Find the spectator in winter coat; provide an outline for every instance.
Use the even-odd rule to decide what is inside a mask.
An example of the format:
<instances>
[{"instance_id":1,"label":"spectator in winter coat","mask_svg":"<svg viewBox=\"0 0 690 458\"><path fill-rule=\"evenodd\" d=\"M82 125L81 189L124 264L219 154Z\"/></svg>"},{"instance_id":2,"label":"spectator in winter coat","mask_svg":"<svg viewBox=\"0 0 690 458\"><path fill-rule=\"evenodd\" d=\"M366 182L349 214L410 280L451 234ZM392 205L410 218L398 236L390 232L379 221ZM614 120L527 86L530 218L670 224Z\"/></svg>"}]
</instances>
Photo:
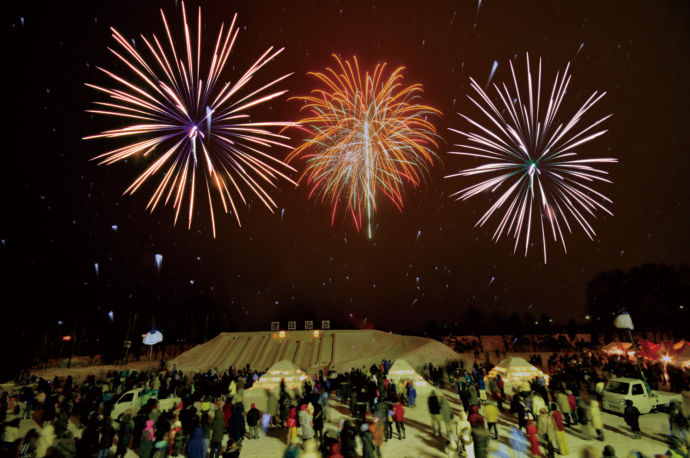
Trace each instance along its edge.
<instances>
[{"instance_id":1,"label":"spectator in winter coat","mask_svg":"<svg viewBox=\"0 0 690 458\"><path fill-rule=\"evenodd\" d=\"M111 424L111 421L109 417L105 417L103 421L101 427L100 432L99 451L98 458L107 458L108 456L110 447L112 447L114 441L115 431Z\"/></svg>"},{"instance_id":2,"label":"spectator in winter coat","mask_svg":"<svg viewBox=\"0 0 690 458\"><path fill-rule=\"evenodd\" d=\"M344 458L344 457L340 452L341 448L339 443L335 442L337 443L332 444L331 448L328 454L325 458Z\"/></svg>"},{"instance_id":3,"label":"spectator in winter coat","mask_svg":"<svg viewBox=\"0 0 690 458\"><path fill-rule=\"evenodd\" d=\"M323 435L324 422L324 418L323 414L324 414L323 408L320 402L314 403L313 414L313 426L315 433L315 437L321 439Z\"/></svg>"},{"instance_id":4,"label":"spectator in winter coat","mask_svg":"<svg viewBox=\"0 0 690 458\"><path fill-rule=\"evenodd\" d=\"M279 411L278 399L273 391L269 389L266 389L267 393L268 402L267 403L267 411L263 414L269 416L268 421L268 426L275 424L277 420L277 415Z\"/></svg>"},{"instance_id":5,"label":"spectator in winter coat","mask_svg":"<svg viewBox=\"0 0 690 458\"><path fill-rule=\"evenodd\" d=\"M154 434L154 424L153 420L147 420L145 426L144 430L142 431L140 444L139 445L139 458L149 458L152 454Z\"/></svg>"},{"instance_id":6,"label":"spectator in winter coat","mask_svg":"<svg viewBox=\"0 0 690 458\"><path fill-rule=\"evenodd\" d=\"M542 409L547 407L545 402L543 398L538 394L534 392L531 399L531 412L535 420L541 412Z\"/></svg>"},{"instance_id":7,"label":"spectator in winter coat","mask_svg":"<svg viewBox=\"0 0 690 458\"><path fill-rule=\"evenodd\" d=\"M450 406L445 396L441 395L440 398L440 409L441 419L443 422L445 430L447 436L451 426L451 418L452 414Z\"/></svg>"},{"instance_id":8,"label":"spectator in winter coat","mask_svg":"<svg viewBox=\"0 0 690 458\"><path fill-rule=\"evenodd\" d=\"M317 442L313 439L309 439L303 443L303 451L301 455L300 453L300 458L321 458L321 456L317 449Z\"/></svg>"},{"instance_id":9,"label":"spectator in winter coat","mask_svg":"<svg viewBox=\"0 0 690 458\"><path fill-rule=\"evenodd\" d=\"M578 423L577 406L577 401L574 395L571 390L566 390L566 395L568 399L568 403L570 407L571 425L574 425Z\"/></svg>"},{"instance_id":10,"label":"spectator in winter coat","mask_svg":"<svg viewBox=\"0 0 690 458\"><path fill-rule=\"evenodd\" d=\"M472 438L474 445L474 451L476 458L488 458L488 448L489 436L487 431L482 423L472 427Z\"/></svg>"},{"instance_id":11,"label":"spectator in winter coat","mask_svg":"<svg viewBox=\"0 0 690 458\"><path fill-rule=\"evenodd\" d=\"M302 405L298 416L302 434L303 441L304 440L312 439L314 436L313 421L312 409L308 409L307 405L303 404Z\"/></svg>"},{"instance_id":12,"label":"spectator in winter coat","mask_svg":"<svg viewBox=\"0 0 690 458\"><path fill-rule=\"evenodd\" d=\"M470 405L470 415L468 416L468 420L473 428L478 427L485 428L485 421L483 416L479 413L479 409L477 405Z\"/></svg>"},{"instance_id":13,"label":"spectator in winter coat","mask_svg":"<svg viewBox=\"0 0 690 458\"><path fill-rule=\"evenodd\" d=\"M169 455L170 444L166 440L161 438L161 439L155 442L153 450L152 458L167 458Z\"/></svg>"},{"instance_id":14,"label":"spectator in winter coat","mask_svg":"<svg viewBox=\"0 0 690 458\"><path fill-rule=\"evenodd\" d=\"M232 415L232 409L233 405L230 399L228 399L223 406L222 411L224 418L224 423L226 427L227 427L229 420Z\"/></svg>"},{"instance_id":15,"label":"spectator in winter coat","mask_svg":"<svg viewBox=\"0 0 690 458\"><path fill-rule=\"evenodd\" d=\"M408 405L411 407L415 407L416 405L416 399L417 393L413 382L409 381L406 388L407 392Z\"/></svg>"},{"instance_id":16,"label":"spectator in winter coat","mask_svg":"<svg viewBox=\"0 0 690 458\"><path fill-rule=\"evenodd\" d=\"M399 440L404 439L405 435L404 414L405 410L401 399L393 407L393 420L394 420Z\"/></svg>"},{"instance_id":17,"label":"spectator in winter coat","mask_svg":"<svg viewBox=\"0 0 690 458\"><path fill-rule=\"evenodd\" d=\"M603 424L599 402L595 399L590 399L590 408L591 424L596 433L598 440L603 441L604 439L604 431Z\"/></svg>"},{"instance_id":18,"label":"spectator in winter coat","mask_svg":"<svg viewBox=\"0 0 690 458\"><path fill-rule=\"evenodd\" d=\"M360 436L362 443L363 458L375 458L375 448L372 434L369 430L369 426L367 423L363 423L360 427Z\"/></svg>"},{"instance_id":19,"label":"spectator in winter coat","mask_svg":"<svg viewBox=\"0 0 690 458\"><path fill-rule=\"evenodd\" d=\"M431 416L432 428L435 436L440 435L441 433L441 425L440 404L439 400L435 392L432 392L427 401L428 405L429 412Z\"/></svg>"},{"instance_id":20,"label":"spectator in winter coat","mask_svg":"<svg viewBox=\"0 0 690 458\"><path fill-rule=\"evenodd\" d=\"M228 434L238 445L238 447L241 446L241 442L244 437L246 430L244 414L242 407L238 404L234 404L232 415L229 421L228 428Z\"/></svg>"},{"instance_id":21,"label":"spectator in winter coat","mask_svg":"<svg viewBox=\"0 0 690 458\"><path fill-rule=\"evenodd\" d=\"M261 415L259 410L258 410L253 402L250 409L247 414L247 424L249 431L249 439L259 439L259 420Z\"/></svg>"},{"instance_id":22,"label":"spectator in winter coat","mask_svg":"<svg viewBox=\"0 0 690 458\"><path fill-rule=\"evenodd\" d=\"M478 378L479 393L479 397L480 401L487 401L486 387L485 382L483 376L480 375L479 380Z\"/></svg>"},{"instance_id":23,"label":"spectator in winter coat","mask_svg":"<svg viewBox=\"0 0 690 458\"><path fill-rule=\"evenodd\" d=\"M76 442L72 435L72 433L66 430L64 430L60 438L56 441L53 447L55 455L60 458L75 458L77 454Z\"/></svg>"},{"instance_id":24,"label":"spectator in winter coat","mask_svg":"<svg viewBox=\"0 0 690 458\"><path fill-rule=\"evenodd\" d=\"M556 429L553 419L545 407L541 409L537 419L537 428L542 441L546 444L547 454L551 458L554 454L554 446L553 444L557 442Z\"/></svg>"},{"instance_id":25,"label":"spectator in winter coat","mask_svg":"<svg viewBox=\"0 0 690 458\"><path fill-rule=\"evenodd\" d=\"M132 437L134 426L132 419L130 414L126 414L121 417L119 430L118 435L118 442L116 451L115 458L122 457L124 458L127 452L128 446Z\"/></svg>"},{"instance_id":26,"label":"spectator in winter coat","mask_svg":"<svg viewBox=\"0 0 690 458\"><path fill-rule=\"evenodd\" d=\"M570 451L565 432L564 427L563 421L563 417L555 402L551 404L552 411L551 415L554 421L556 436L560 455L569 455Z\"/></svg>"},{"instance_id":27,"label":"spectator in winter coat","mask_svg":"<svg viewBox=\"0 0 690 458\"><path fill-rule=\"evenodd\" d=\"M469 405L479 405L479 398L477 389L475 385L471 384L468 389L469 395Z\"/></svg>"},{"instance_id":28,"label":"spectator in winter coat","mask_svg":"<svg viewBox=\"0 0 690 458\"><path fill-rule=\"evenodd\" d=\"M225 432L225 419L222 410L216 410L212 426L211 441L211 453L210 457L215 458L219 457L221 453L222 442Z\"/></svg>"},{"instance_id":29,"label":"spectator in winter coat","mask_svg":"<svg viewBox=\"0 0 690 458\"><path fill-rule=\"evenodd\" d=\"M206 458L206 449L204 448L203 431L201 427L196 427L193 431L190 439L187 443L185 452L187 458Z\"/></svg>"},{"instance_id":30,"label":"spectator in winter coat","mask_svg":"<svg viewBox=\"0 0 690 458\"><path fill-rule=\"evenodd\" d=\"M494 402L491 402L484 407L484 416L488 425L488 432L491 436L493 430L493 438L494 440L498 439L497 424L498 417L499 413L499 409Z\"/></svg>"},{"instance_id":31,"label":"spectator in winter coat","mask_svg":"<svg viewBox=\"0 0 690 458\"><path fill-rule=\"evenodd\" d=\"M625 401L626 405L624 412L624 419L626 423L632 430L634 439L641 439L642 436L639 425L639 419L640 413L638 409L634 406L632 400L629 399Z\"/></svg>"},{"instance_id":32,"label":"spectator in winter coat","mask_svg":"<svg viewBox=\"0 0 690 458\"><path fill-rule=\"evenodd\" d=\"M289 408L286 419L285 426L288 431L286 441L288 445L291 444L293 439L297 437L297 412L295 406Z\"/></svg>"},{"instance_id":33,"label":"spectator in winter coat","mask_svg":"<svg viewBox=\"0 0 690 458\"><path fill-rule=\"evenodd\" d=\"M539 445L539 440L537 436L537 427L531 420L527 420L526 430L530 445L530 452L533 456L537 456L542 457L541 451Z\"/></svg>"},{"instance_id":34,"label":"spectator in winter coat","mask_svg":"<svg viewBox=\"0 0 690 458\"><path fill-rule=\"evenodd\" d=\"M559 391L557 395L557 402L561 412L562 412L564 423L565 421L565 426L570 426L571 422L571 410L570 405L567 394L566 395L563 391Z\"/></svg>"},{"instance_id":35,"label":"spectator in winter coat","mask_svg":"<svg viewBox=\"0 0 690 458\"><path fill-rule=\"evenodd\" d=\"M357 442L356 440L357 432L354 422L351 420L347 420L344 424L341 434L341 442L342 446L341 449L342 455L346 458L354 458L358 457L356 450Z\"/></svg>"},{"instance_id":36,"label":"spectator in winter coat","mask_svg":"<svg viewBox=\"0 0 690 458\"><path fill-rule=\"evenodd\" d=\"M474 446L473 437L469 423L467 423L462 427L460 436L459 437L459 446L464 452L464 456L467 458L475 458L475 450Z\"/></svg>"},{"instance_id":37,"label":"spectator in winter coat","mask_svg":"<svg viewBox=\"0 0 690 458\"><path fill-rule=\"evenodd\" d=\"M376 455L380 458L381 456L381 448L385 440L385 422L378 419L374 419L374 423L371 425L369 429L371 433L373 442L375 449Z\"/></svg>"},{"instance_id":38,"label":"spectator in winter coat","mask_svg":"<svg viewBox=\"0 0 690 458\"><path fill-rule=\"evenodd\" d=\"M326 388L321 392L320 399L319 399L322 410L323 420L324 422L329 420L329 407L328 403L329 399L329 393Z\"/></svg>"}]
</instances>

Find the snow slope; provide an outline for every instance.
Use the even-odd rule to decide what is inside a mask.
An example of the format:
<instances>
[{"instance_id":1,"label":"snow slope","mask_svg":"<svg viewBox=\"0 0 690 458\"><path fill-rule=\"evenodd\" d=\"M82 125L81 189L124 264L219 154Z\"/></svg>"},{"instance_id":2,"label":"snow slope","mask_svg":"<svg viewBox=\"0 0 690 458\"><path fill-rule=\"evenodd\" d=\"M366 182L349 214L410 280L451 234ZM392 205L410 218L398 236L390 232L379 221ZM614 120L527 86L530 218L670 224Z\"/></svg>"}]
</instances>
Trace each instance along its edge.
<instances>
[{"instance_id":1,"label":"snow slope","mask_svg":"<svg viewBox=\"0 0 690 458\"><path fill-rule=\"evenodd\" d=\"M321 370L331 368L341 371L356 368L368 367L372 364L378 364L384 359L404 359L413 367L418 368L429 362L443 365L446 361L462 359L460 355L438 341L414 336L406 336L373 330L333 330L321 332L318 338L310 331L290 331L282 338L275 332L258 332L222 333L205 343L191 349L168 362L168 366L187 371L199 370L203 371L214 368L224 370L229 367L241 368L248 364L251 368L266 369L280 360L291 361L311 375Z\"/></svg>"}]
</instances>

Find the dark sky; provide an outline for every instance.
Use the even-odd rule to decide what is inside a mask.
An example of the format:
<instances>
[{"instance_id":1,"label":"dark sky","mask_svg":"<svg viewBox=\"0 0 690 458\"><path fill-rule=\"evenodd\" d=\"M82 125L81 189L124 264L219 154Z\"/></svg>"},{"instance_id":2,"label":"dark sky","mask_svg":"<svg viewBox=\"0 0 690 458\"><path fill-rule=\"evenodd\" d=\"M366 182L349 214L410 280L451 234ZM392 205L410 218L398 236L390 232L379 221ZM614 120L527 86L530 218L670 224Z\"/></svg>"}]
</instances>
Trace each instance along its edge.
<instances>
[{"instance_id":1,"label":"dark sky","mask_svg":"<svg viewBox=\"0 0 690 458\"><path fill-rule=\"evenodd\" d=\"M386 328L420 328L430 319L456 320L469 305L494 310L552 314L557 319L582 318L587 281L599 272L653 262L673 264L690 261L689 162L690 4L686 1L483 1L478 11L477 1L293 1L206 2L202 5L207 49L220 25L238 11L241 30L226 76L230 80L270 45L285 46L287 50L258 75L266 81L290 71L295 73L283 86L292 95L305 95L315 82L305 73L333 64L330 54L357 55L363 68L382 62L406 66L406 81L423 83L426 102L445 113L435 124L442 139L437 162L425 187L407 192L404 213L381 200L373 241L354 231L351 221L339 218L331 228L328 209L308 200L306 191L283 184L273 195L285 215L272 215L256 203L241 209L242 229L230 215L217 214L218 238L211 237L206 210L200 207L191 232L182 223L173 228L170 206L149 214L144 210L152 187L132 197L121 195L141 167L133 162L100 168L88 159L114 145L106 141L81 141L82 137L113 126L113 119L97 119L83 111L100 96L83 83L110 83L94 66L122 70L105 48L114 44L108 29L112 25L128 38L163 32L158 7L165 9L174 34L181 35L179 5L170 1L23 2L10 8L4 23L6 39L4 106L6 110L3 179L3 215L0 227L3 291L11 318L22 323L17 329L50 329L43 321L70 320L77 314L102 319L110 309L120 322L131 308L177 315L202 304L216 311L215 325L222 327L233 320L241 327L266 328L270 320L307 317L339 319ZM618 157L621 163L608 167L615 184L598 187L613 199L613 218L598 213L593 243L580 231L568 237L569 255L551 244L548 264L544 266L538 246L526 257L512 254L511 241L491 242L492 226L477 230L473 225L489 203L484 197L457 203L447 196L468 182L442 179L468 162L445 153L460 139L446 127L467 127L454 111L478 115L467 101L470 76L486 82L494 59L500 62L494 80L509 79L507 61L518 54L517 71L524 71L524 52L543 57L547 81L573 57L581 43L585 45L572 63L573 78L563 113L571 112L596 89L608 92L588 120L613 112L606 135L580 149L585 155ZM279 120L297 120L299 104L282 99L271 103L272 115ZM154 253L164 254L161 275L156 272Z\"/></svg>"}]
</instances>

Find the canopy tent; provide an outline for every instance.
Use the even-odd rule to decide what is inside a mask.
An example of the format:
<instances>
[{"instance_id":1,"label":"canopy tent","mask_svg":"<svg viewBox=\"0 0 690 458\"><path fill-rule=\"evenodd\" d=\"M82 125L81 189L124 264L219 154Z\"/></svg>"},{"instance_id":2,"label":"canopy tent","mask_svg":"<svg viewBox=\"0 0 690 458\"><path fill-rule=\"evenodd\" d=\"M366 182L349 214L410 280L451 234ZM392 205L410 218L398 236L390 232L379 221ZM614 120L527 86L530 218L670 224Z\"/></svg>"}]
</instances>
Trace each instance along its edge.
<instances>
[{"instance_id":1,"label":"canopy tent","mask_svg":"<svg viewBox=\"0 0 690 458\"><path fill-rule=\"evenodd\" d=\"M683 349L676 355L676 361L679 366L684 367L690 366L690 345L685 345Z\"/></svg>"},{"instance_id":2,"label":"canopy tent","mask_svg":"<svg viewBox=\"0 0 690 458\"><path fill-rule=\"evenodd\" d=\"M656 360L660 359L661 355L661 350L662 346L654 343L647 340L639 340L639 348L640 356L644 358L652 360Z\"/></svg>"},{"instance_id":3,"label":"canopy tent","mask_svg":"<svg viewBox=\"0 0 690 458\"><path fill-rule=\"evenodd\" d=\"M287 389L293 389L297 388L301 389L302 383L309 378L300 368L291 361L285 360L281 360L269 368L254 384L252 388L263 389L278 389L282 380L284 380Z\"/></svg>"},{"instance_id":4,"label":"canopy tent","mask_svg":"<svg viewBox=\"0 0 690 458\"><path fill-rule=\"evenodd\" d=\"M247 407L254 403L258 409L265 412L268 407L268 400L269 396L275 396L277 397L281 382L284 380L288 393L292 395L293 390L301 390L303 382L309 378L299 367L292 362L287 360L280 360L272 366L255 382L251 388L244 391L243 404Z\"/></svg>"},{"instance_id":5,"label":"canopy tent","mask_svg":"<svg viewBox=\"0 0 690 458\"><path fill-rule=\"evenodd\" d=\"M405 359L397 359L389 369L387 377L391 382L397 385L400 383L404 383L406 380L413 383L417 391L430 391L430 386L414 369Z\"/></svg>"},{"instance_id":6,"label":"canopy tent","mask_svg":"<svg viewBox=\"0 0 690 458\"><path fill-rule=\"evenodd\" d=\"M506 358L496 365L487 375L487 379L495 378L500 375L506 389L509 393L513 387L518 387L522 384L530 381L536 377L542 377L548 385L549 376L545 374L540 370L522 358L510 356Z\"/></svg>"},{"instance_id":7,"label":"canopy tent","mask_svg":"<svg viewBox=\"0 0 690 458\"><path fill-rule=\"evenodd\" d=\"M633 345L629 342L624 342L615 341L608 344L602 346L601 351L610 355L616 354L618 355L622 355L628 352L628 351Z\"/></svg>"}]
</instances>

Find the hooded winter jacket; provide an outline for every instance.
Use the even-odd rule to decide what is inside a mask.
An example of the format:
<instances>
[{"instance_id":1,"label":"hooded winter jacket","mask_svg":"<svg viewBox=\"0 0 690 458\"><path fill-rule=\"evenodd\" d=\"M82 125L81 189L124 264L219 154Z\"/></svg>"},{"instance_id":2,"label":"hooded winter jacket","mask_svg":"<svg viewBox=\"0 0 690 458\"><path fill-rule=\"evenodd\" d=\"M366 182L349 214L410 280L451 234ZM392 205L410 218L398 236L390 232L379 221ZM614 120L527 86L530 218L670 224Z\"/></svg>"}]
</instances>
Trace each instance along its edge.
<instances>
[{"instance_id":1,"label":"hooded winter jacket","mask_svg":"<svg viewBox=\"0 0 690 458\"><path fill-rule=\"evenodd\" d=\"M478 426L485 427L484 417L480 413L479 415L479 410L477 405L470 405L470 414L468 419L472 427L474 428Z\"/></svg>"},{"instance_id":2,"label":"hooded winter jacket","mask_svg":"<svg viewBox=\"0 0 690 458\"><path fill-rule=\"evenodd\" d=\"M191 439L187 442L186 451L186 458L206 458L206 452L203 437L203 431L201 427L196 427L192 433Z\"/></svg>"}]
</instances>

